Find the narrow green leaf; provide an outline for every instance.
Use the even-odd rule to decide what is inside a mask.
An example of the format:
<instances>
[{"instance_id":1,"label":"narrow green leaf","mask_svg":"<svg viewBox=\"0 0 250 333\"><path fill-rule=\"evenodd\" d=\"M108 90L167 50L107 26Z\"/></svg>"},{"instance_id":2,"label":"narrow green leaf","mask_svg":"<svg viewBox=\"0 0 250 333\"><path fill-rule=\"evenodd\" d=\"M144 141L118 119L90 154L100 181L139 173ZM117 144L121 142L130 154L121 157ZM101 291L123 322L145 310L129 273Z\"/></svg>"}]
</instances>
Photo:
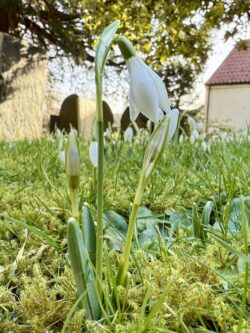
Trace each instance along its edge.
<instances>
[{"instance_id":1,"label":"narrow green leaf","mask_svg":"<svg viewBox=\"0 0 250 333\"><path fill-rule=\"evenodd\" d=\"M217 235L216 236L210 228L210 233L213 238L219 243L227 250L231 253L235 255L239 258L241 258L242 262L244 262L250 264L250 256L242 253L236 249L227 242L221 238Z\"/></svg>"},{"instance_id":2,"label":"narrow green leaf","mask_svg":"<svg viewBox=\"0 0 250 333\"><path fill-rule=\"evenodd\" d=\"M96 74L102 75L105 63L112 43L115 34L121 21L117 20L109 25L107 28L105 28L99 39L96 51L95 62L95 66Z\"/></svg>"},{"instance_id":3,"label":"narrow green leaf","mask_svg":"<svg viewBox=\"0 0 250 333\"><path fill-rule=\"evenodd\" d=\"M202 224L206 226L208 226L210 221L210 217L212 212L213 206L214 208L214 203L212 201L208 201L205 206L202 213Z\"/></svg>"},{"instance_id":4,"label":"narrow green leaf","mask_svg":"<svg viewBox=\"0 0 250 333\"><path fill-rule=\"evenodd\" d=\"M8 215L3 213L4 214L0 214L0 216L1 216L8 221L13 223L19 226L28 230L41 239L49 245L57 249L60 249L60 245L58 244L56 240L46 234L45 232L38 228L34 226L28 224L22 221L20 221ZM6 225L7 227L9 226L7 225Z\"/></svg>"},{"instance_id":5,"label":"narrow green leaf","mask_svg":"<svg viewBox=\"0 0 250 333\"><path fill-rule=\"evenodd\" d=\"M78 296L84 295L83 300L81 304L84 308L86 312L86 317L89 319L96 320L100 318L101 312L96 291L95 276L92 264L82 238L82 234L77 221L73 217L68 222L68 243L69 255L70 261L74 276L76 284Z\"/></svg>"},{"instance_id":6,"label":"narrow green leaf","mask_svg":"<svg viewBox=\"0 0 250 333\"><path fill-rule=\"evenodd\" d=\"M199 238L201 237L201 233L200 222L198 213L197 206L194 202L193 204L192 209L192 217L193 231L194 237Z\"/></svg>"},{"instance_id":7,"label":"narrow green leaf","mask_svg":"<svg viewBox=\"0 0 250 333\"><path fill-rule=\"evenodd\" d=\"M123 216L120 215L114 211L111 210L104 213L105 229L104 228L105 236L108 240L109 248L114 249L120 251L123 247L124 241L127 233L128 225L126 221Z\"/></svg>"},{"instance_id":8,"label":"narrow green leaf","mask_svg":"<svg viewBox=\"0 0 250 333\"><path fill-rule=\"evenodd\" d=\"M67 328L74 314L77 309L77 308L81 302L81 301L84 296L83 294L82 296L77 299L73 305L68 313L66 318L63 324L63 327L60 333L66 333Z\"/></svg>"},{"instance_id":9,"label":"narrow green leaf","mask_svg":"<svg viewBox=\"0 0 250 333\"><path fill-rule=\"evenodd\" d=\"M93 217L90 209L87 203L85 203L82 208L82 214L81 218L82 224L82 229L83 239L85 246L87 250L92 263L95 267L96 255L96 230Z\"/></svg>"}]
</instances>

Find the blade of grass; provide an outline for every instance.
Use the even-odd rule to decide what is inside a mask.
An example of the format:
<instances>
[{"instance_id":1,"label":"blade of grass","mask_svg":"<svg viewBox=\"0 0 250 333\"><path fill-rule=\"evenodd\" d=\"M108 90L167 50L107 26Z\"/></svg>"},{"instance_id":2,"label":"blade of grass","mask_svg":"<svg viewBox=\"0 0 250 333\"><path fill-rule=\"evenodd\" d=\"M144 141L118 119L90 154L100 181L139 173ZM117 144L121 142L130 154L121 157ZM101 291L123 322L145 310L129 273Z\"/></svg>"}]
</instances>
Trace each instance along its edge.
<instances>
[{"instance_id":1,"label":"blade of grass","mask_svg":"<svg viewBox=\"0 0 250 333\"><path fill-rule=\"evenodd\" d=\"M57 249L60 249L61 247L56 240L55 240L40 229L34 226L28 224L22 221L20 221L4 213L3 213L1 214L0 214L4 219L21 227L28 230L38 237L44 241L49 245ZM6 225L7 227L9 226L7 225Z\"/></svg>"}]
</instances>

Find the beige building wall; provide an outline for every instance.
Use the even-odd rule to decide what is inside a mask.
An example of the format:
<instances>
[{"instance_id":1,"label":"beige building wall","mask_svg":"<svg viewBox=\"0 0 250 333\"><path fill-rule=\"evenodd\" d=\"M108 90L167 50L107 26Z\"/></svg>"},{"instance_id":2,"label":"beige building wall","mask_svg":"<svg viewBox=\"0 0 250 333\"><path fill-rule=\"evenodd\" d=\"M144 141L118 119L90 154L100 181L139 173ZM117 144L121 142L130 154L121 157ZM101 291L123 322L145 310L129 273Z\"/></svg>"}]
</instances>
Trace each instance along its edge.
<instances>
[{"instance_id":1,"label":"beige building wall","mask_svg":"<svg viewBox=\"0 0 250 333\"><path fill-rule=\"evenodd\" d=\"M210 130L211 129L217 127L224 127L236 129L240 129L244 128L248 125L250 125L250 84L239 84L235 85L228 85L206 86L206 101L205 106L206 124L206 128Z\"/></svg>"},{"instance_id":2,"label":"beige building wall","mask_svg":"<svg viewBox=\"0 0 250 333\"><path fill-rule=\"evenodd\" d=\"M47 106L46 104L48 75L48 62L46 54L40 52L40 49L33 47L24 41L21 41L9 35L0 33L0 75L7 89L1 89L0 110L0 140L12 141L27 138L32 139L41 137L42 133L43 121ZM15 45L15 48L10 46Z\"/></svg>"}]
</instances>

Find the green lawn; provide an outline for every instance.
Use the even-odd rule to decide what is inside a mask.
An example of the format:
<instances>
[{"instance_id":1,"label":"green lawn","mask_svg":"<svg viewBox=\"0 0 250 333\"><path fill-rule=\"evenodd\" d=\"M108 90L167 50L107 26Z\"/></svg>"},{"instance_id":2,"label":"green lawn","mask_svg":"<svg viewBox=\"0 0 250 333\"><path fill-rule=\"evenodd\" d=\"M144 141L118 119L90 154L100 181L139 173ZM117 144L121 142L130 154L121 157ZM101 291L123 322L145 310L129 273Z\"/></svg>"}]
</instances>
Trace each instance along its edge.
<instances>
[{"instance_id":1,"label":"green lawn","mask_svg":"<svg viewBox=\"0 0 250 333\"><path fill-rule=\"evenodd\" d=\"M230 141L219 139L211 141L211 152L204 152L199 141L194 144L185 141L181 144L175 141L168 145L149 181L143 197L143 206L139 211L137 223L138 240L133 243L128 288L119 289L121 300L126 300L115 313L105 313L106 320L92 322L84 320L84 312L77 307L74 281L67 254L67 221L70 216L70 206L64 168L58 157L57 139L45 139L33 142L23 141L12 144L0 142L0 332L44 333L61 332L190 332L250 332L248 282L248 258L250 210L250 145L246 133L239 136L230 135ZM125 229L138 181L147 139L145 135L141 135L132 144L115 139L105 143L105 179L104 183L105 239L104 296L110 296L121 249L123 245L124 223ZM81 182L80 205L88 202L95 216L96 193L93 168L89 159L88 142L81 140Z\"/></svg>"}]
</instances>

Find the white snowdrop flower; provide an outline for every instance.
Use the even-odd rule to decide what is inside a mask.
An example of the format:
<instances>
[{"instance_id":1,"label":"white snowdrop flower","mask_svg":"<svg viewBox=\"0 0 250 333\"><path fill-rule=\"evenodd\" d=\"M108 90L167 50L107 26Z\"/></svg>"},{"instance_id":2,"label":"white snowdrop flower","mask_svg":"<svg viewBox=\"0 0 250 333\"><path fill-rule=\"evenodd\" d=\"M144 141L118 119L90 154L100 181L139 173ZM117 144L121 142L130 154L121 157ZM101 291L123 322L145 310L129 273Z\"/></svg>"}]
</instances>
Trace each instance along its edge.
<instances>
[{"instance_id":1,"label":"white snowdrop flower","mask_svg":"<svg viewBox=\"0 0 250 333\"><path fill-rule=\"evenodd\" d=\"M197 129L196 123L194 119L193 119L190 115L187 120L189 125L192 130Z\"/></svg>"},{"instance_id":2,"label":"white snowdrop flower","mask_svg":"<svg viewBox=\"0 0 250 333\"><path fill-rule=\"evenodd\" d=\"M65 165L65 151L63 150L59 152L59 159L62 164Z\"/></svg>"},{"instance_id":3,"label":"white snowdrop flower","mask_svg":"<svg viewBox=\"0 0 250 333\"><path fill-rule=\"evenodd\" d=\"M223 140L225 140L228 136L226 132L220 132L220 138Z\"/></svg>"},{"instance_id":4,"label":"white snowdrop flower","mask_svg":"<svg viewBox=\"0 0 250 333\"><path fill-rule=\"evenodd\" d=\"M152 122L149 120L148 120L146 125L148 132L150 132L151 134L152 130Z\"/></svg>"},{"instance_id":5,"label":"white snowdrop flower","mask_svg":"<svg viewBox=\"0 0 250 333\"><path fill-rule=\"evenodd\" d=\"M194 144L194 143L199 137L199 132L195 129L194 129L191 134L190 137L190 143L193 144Z\"/></svg>"},{"instance_id":6,"label":"white snowdrop flower","mask_svg":"<svg viewBox=\"0 0 250 333\"><path fill-rule=\"evenodd\" d=\"M207 143L207 150L210 154L211 150L211 144L209 143Z\"/></svg>"},{"instance_id":7,"label":"white snowdrop flower","mask_svg":"<svg viewBox=\"0 0 250 333\"><path fill-rule=\"evenodd\" d=\"M124 139L125 143L126 141L131 142L133 138L133 131L131 127L129 127L125 130L124 135Z\"/></svg>"},{"instance_id":8,"label":"white snowdrop flower","mask_svg":"<svg viewBox=\"0 0 250 333\"><path fill-rule=\"evenodd\" d=\"M107 128L105 132L104 130L103 136L107 138L110 138L111 136L111 132L109 128Z\"/></svg>"},{"instance_id":9,"label":"white snowdrop flower","mask_svg":"<svg viewBox=\"0 0 250 333\"><path fill-rule=\"evenodd\" d=\"M179 142L180 144L183 143L184 139L184 137L182 133L179 138Z\"/></svg>"},{"instance_id":10,"label":"white snowdrop flower","mask_svg":"<svg viewBox=\"0 0 250 333\"><path fill-rule=\"evenodd\" d=\"M199 133L196 128L195 130L193 130L192 134L196 140L199 136Z\"/></svg>"},{"instance_id":11,"label":"white snowdrop flower","mask_svg":"<svg viewBox=\"0 0 250 333\"><path fill-rule=\"evenodd\" d=\"M205 153L208 149L208 147L206 142L204 141L202 141L201 144L202 149Z\"/></svg>"},{"instance_id":12,"label":"white snowdrop flower","mask_svg":"<svg viewBox=\"0 0 250 333\"><path fill-rule=\"evenodd\" d=\"M190 143L193 144L195 143L195 136L194 138L193 134L191 134L190 139Z\"/></svg>"},{"instance_id":13,"label":"white snowdrop flower","mask_svg":"<svg viewBox=\"0 0 250 333\"><path fill-rule=\"evenodd\" d=\"M90 143L89 150L89 155L91 162L96 169L98 166L98 145L97 141L93 141Z\"/></svg>"},{"instance_id":14,"label":"white snowdrop flower","mask_svg":"<svg viewBox=\"0 0 250 333\"><path fill-rule=\"evenodd\" d=\"M203 129L203 122L200 121L196 123L196 127L199 132L201 132Z\"/></svg>"},{"instance_id":15,"label":"white snowdrop flower","mask_svg":"<svg viewBox=\"0 0 250 333\"><path fill-rule=\"evenodd\" d=\"M58 149L59 151L63 149L64 141L64 136L61 130L57 128L56 131L56 136Z\"/></svg>"},{"instance_id":16,"label":"white snowdrop flower","mask_svg":"<svg viewBox=\"0 0 250 333\"><path fill-rule=\"evenodd\" d=\"M170 103L169 103L167 91L163 82L158 75L143 62L137 55L133 47L128 39L122 36L118 38L118 44L123 56L126 61L129 73L130 79L129 106L130 116L131 121L134 122L138 116L140 112L153 122L156 123L163 117L163 110L167 113L170 111Z\"/></svg>"}]
</instances>

